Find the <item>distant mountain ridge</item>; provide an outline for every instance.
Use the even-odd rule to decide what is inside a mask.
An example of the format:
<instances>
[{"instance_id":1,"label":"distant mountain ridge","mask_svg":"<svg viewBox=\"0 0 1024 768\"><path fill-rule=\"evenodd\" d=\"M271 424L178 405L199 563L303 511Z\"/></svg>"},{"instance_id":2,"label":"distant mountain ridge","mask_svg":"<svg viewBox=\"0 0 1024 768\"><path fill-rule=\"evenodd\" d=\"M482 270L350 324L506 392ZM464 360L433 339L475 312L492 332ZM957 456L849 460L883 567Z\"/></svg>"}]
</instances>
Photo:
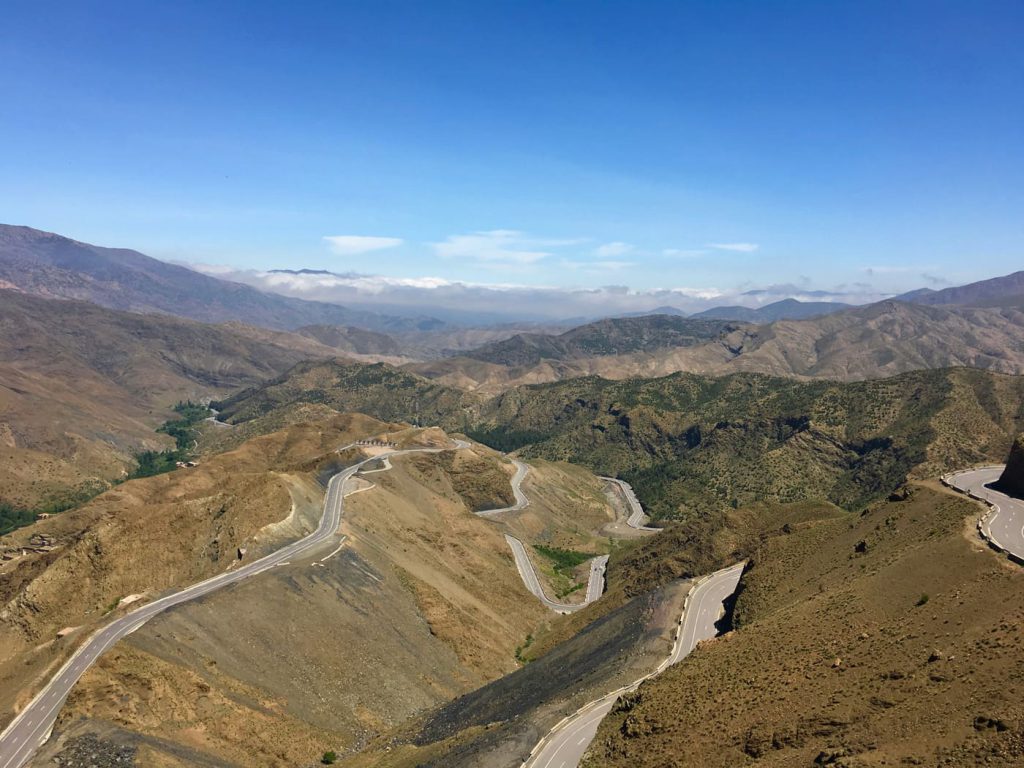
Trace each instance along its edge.
<instances>
[{"instance_id":1,"label":"distant mountain ridge","mask_svg":"<svg viewBox=\"0 0 1024 768\"><path fill-rule=\"evenodd\" d=\"M982 307L1024 307L1024 271L1018 271L1011 274L939 290L921 289L903 294L895 299L926 305L956 305Z\"/></svg>"},{"instance_id":2,"label":"distant mountain ridge","mask_svg":"<svg viewBox=\"0 0 1024 768\"><path fill-rule=\"evenodd\" d=\"M591 374L611 379L664 376L679 371L716 375L745 371L782 376L850 381L880 378L914 370L967 366L1018 375L1024 373L1024 311L1013 308L942 307L891 300L804 320L781 320L762 325L704 319L657 316L603 321L576 328L559 336L519 335L504 341L486 345L455 358L407 366L408 370L454 386L496 392L518 384L550 382Z\"/></svg>"},{"instance_id":3,"label":"distant mountain ridge","mask_svg":"<svg viewBox=\"0 0 1024 768\"><path fill-rule=\"evenodd\" d=\"M249 286L220 279L150 257L133 250L95 246L58 235L22 226L0 225L0 286L48 298L79 299L112 309L135 312L168 314L206 322L237 321L272 329L287 330L314 324L355 325L379 331L431 330L443 325L440 321L426 320L415 321L354 310L337 305L294 298L263 292Z\"/></svg>"},{"instance_id":4,"label":"distant mountain ridge","mask_svg":"<svg viewBox=\"0 0 1024 768\"><path fill-rule=\"evenodd\" d=\"M694 314L690 317L740 321L758 324L770 323L780 320L793 320L806 319L830 314L851 308L853 305L840 302L804 302L790 297L758 308L739 306L729 306L715 307Z\"/></svg>"},{"instance_id":5,"label":"distant mountain ridge","mask_svg":"<svg viewBox=\"0 0 1024 768\"><path fill-rule=\"evenodd\" d=\"M737 324L721 320L687 318L671 315L646 315L637 317L609 318L577 327L556 336L541 334L518 334L509 339L488 344L469 352L464 356L480 361L510 366L535 365L545 359L565 361L592 356L603 356L670 348L691 347L726 336L740 328Z\"/></svg>"}]
</instances>

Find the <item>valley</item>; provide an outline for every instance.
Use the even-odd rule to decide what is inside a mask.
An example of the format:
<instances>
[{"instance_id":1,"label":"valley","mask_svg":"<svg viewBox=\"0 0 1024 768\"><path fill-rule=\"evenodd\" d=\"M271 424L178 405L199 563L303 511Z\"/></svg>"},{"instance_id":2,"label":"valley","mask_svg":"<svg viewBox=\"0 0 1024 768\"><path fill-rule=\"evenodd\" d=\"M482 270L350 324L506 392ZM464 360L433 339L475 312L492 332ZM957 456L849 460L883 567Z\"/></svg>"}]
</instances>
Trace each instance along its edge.
<instances>
[{"instance_id":1,"label":"valley","mask_svg":"<svg viewBox=\"0 0 1024 768\"><path fill-rule=\"evenodd\" d=\"M880 765L980 761L1009 766L1021 756L1018 707L997 681L1019 674L1011 648L1023 615L1014 592L1018 546L1024 395L1015 275L972 290L858 307L778 306L764 313L651 314L548 327L448 328L379 317L339 326L294 301L261 327L118 310L74 299L90 272L75 266L87 250L104 269L140 270L173 294L182 279L135 253L116 254L50 241L52 265L1 291L4 361L0 366L0 496L10 531L0 538L0 703L3 709L0 768L73 764L89 754L108 765L312 767L327 760L351 768L547 768L552 765ZM210 312L232 314L221 285L206 284ZM987 512L937 482L995 503ZM45 290L59 265L66 291ZM208 317L185 302L181 314Z\"/></svg>"}]
</instances>

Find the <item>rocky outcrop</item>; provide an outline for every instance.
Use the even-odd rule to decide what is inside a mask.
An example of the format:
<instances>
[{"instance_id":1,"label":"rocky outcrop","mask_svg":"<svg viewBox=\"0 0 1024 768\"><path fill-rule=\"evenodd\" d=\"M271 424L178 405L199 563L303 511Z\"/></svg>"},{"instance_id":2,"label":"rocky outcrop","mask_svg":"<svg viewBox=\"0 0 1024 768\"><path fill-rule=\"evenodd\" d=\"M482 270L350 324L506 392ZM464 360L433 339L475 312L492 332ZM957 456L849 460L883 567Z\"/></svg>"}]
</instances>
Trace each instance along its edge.
<instances>
[{"instance_id":1,"label":"rocky outcrop","mask_svg":"<svg viewBox=\"0 0 1024 768\"><path fill-rule=\"evenodd\" d=\"M1006 468L999 480L1000 490L1013 496L1024 497L1024 433L1017 436L1011 448L1006 464Z\"/></svg>"}]
</instances>

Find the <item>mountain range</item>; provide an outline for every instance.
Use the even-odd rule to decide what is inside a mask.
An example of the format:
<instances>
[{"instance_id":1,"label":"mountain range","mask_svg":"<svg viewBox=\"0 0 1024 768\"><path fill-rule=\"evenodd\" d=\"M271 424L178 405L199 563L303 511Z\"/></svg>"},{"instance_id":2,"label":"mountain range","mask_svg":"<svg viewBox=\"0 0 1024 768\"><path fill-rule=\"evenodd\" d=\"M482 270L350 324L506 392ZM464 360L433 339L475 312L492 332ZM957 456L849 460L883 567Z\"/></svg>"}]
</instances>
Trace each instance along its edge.
<instances>
[{"instance_id":1,"label":"mountain range","mask_svg":"<svg viewBox=\"0 0 1024 768\"><path fill-rule=\"evenodd\" d=\"M350 309L329 303L309 301L263 292L249 286L216 278L127 249L99 247L24 226L0 225L0 286L45 297L84 300L109 308L134 312L169 314L207 322L237 321L273 329L290 329L313 324L355 325L376 330L406 331L435 329L443 324L431 319L410 320Z\"/></svg>"}]
</instances>

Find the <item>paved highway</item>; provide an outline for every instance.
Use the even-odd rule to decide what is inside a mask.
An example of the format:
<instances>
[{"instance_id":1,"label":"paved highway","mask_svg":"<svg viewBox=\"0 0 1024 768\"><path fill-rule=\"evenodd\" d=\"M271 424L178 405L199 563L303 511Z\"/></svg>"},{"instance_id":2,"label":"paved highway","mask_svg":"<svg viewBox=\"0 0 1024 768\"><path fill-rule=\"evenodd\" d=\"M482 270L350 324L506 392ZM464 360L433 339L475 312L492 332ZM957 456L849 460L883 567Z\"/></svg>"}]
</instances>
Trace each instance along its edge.
<instances>
[{"instance_id":1,"label":"paved highway","mask_svg":"<svg viewBox=\"0 0 1024 768\"><path fill-rule=\"evenodd\" d=\"M596 557L590 560L590 571L586 596L582 603L562 603L548 598L544 591L533 563L523 542L508 534L504 535L513 553L514 559L524 585L546 606L556 612L564 614L575 612L598 599L604 592L604 576L608 559L607 555ZM529 505L529 499L522 490L521 485L527 474L529 466L518 459L510 459L516 468L511 482L515 503L507 507L476 512L479 516L486 517L494 516L502 513L520 511Z\"/></svg>"},{"instance_id":2,"label":"paved highway","mask_svg":"<svg viewBox=\"0 0 1024 768\"><path fill-rule=\"evenodd\" d=\"M1024 500L1008 496L986 486L997 481L1004 469L1004 465L993 465L974 469L959 471L943 477L943 482L977 499L986 501L992 505L991 511L982 519L980 526L981 534L998 547L1024 561Z\"/></svg>"},{"instance_id":3,"label":"paved highway","mask_svg":"<svg viewBox=\"0 0 1024 768\"><path fill-rule=\"evenodd\" d=\"M648 526L649 519L636 496L634 491L630 484L624 481L610 477L602 477L600 478L615 485L621 490L629 508L630 514L626 521L627 525L638 530L657 531L661 531L661 528Z\"/></svg>"},{"instance_id":4,"label":"paved highway","mask_svg":"<svg viewBox=\"0 0 1024 768\"><path fill-rule=\"evenodd\" d=\"M38 747L47 739L61 707L73 686L97 658L121 639L137 629L154 616L171 607L199 597L282 564L315 548L326 541L336 541L343 510L345 482L367 463L379 459L379 455L364 460L339 472L330 479L325 497L323 514L318 527L313 533L260 559L231 571L223 573L147 604L117 619L91 635L0 735L0 768L19 768L26 763ZM435 453L453 448L421 448L389 451L386 455L391 456L420 452ZM454 450L470 446L464 441L455 441Z\"/></svg>"},{"instance_id":5,"label":"paved highway","mask_svg":"<svg viewBox=\"0 0 1024 768\"><path fill-rule=\"evenodd\" d=\"M741 563L706 577L693 588L687 600L671 653L654 672L629 685L612 692L582 707L574 714L557 725L542 741L523 765L523 768L575 768L593 739L602 719L613 707L621 694L635 689L642 683L688 655L700 641L717 635L715 624L724 612L723 603L736 589L745 564Z\"/></svg>"},{"instance_id":6,"label":"paved highway","mask_svg":"<svg viewBox=\"0 0 1024 768\"><path fill-rule=\"evenodd\" d=\"M562 603L548 598L544 591L524 543L509 534L504 535L513 553L517 568L526 588L546 606L556 612L564 614L572 613L585 607L600 597L604 590L604 576L608 555L599 556L591 559L588 586L585 600L581 603Z\"/></svg>"}]
</instances>

